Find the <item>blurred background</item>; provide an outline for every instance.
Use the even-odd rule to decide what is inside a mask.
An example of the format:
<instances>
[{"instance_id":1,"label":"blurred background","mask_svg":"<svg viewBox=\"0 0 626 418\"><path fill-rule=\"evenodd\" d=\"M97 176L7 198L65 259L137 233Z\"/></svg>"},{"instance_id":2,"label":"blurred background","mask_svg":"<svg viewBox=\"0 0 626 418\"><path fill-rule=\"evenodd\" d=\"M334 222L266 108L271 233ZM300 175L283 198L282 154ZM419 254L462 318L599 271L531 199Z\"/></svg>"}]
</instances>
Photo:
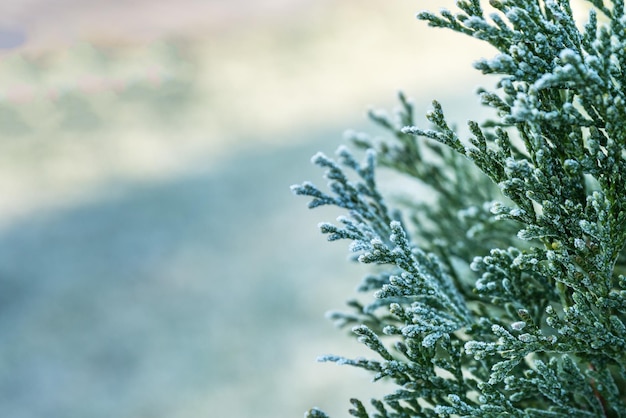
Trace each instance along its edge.
<instances>
[{"instance_id":1,"label":"blurred background","mask_svg":"<svg viewBox=\"0 0 626 418\"><path fill-rule=\"evenodd\" d=\"M413 17L424 8L435 10L452 2L407 0L201 0L3 0L0 6L0 417L94 418L293 417L316 405L336 416L347 416L348 399L385 393L385 388L360 371L314 361L319 354L357 355L367 353L324 318L325 311L342 308L366 270L347 261L347 243L327 243L315 227L319 221L332 221L340 213L331 209L306 210L307 199L291 196L289 185L307 180L323 185L322 173L308 162L317 150L332 153L341 143L345 128L369 129L364 113L370 106L392 108L399 88L414 99L420 122L435 97L463 132L466 120L483 115L474 90L494 84L471 68L471 62L494 51L474 40L427 26Z\"/></svg>"}]
</instances>

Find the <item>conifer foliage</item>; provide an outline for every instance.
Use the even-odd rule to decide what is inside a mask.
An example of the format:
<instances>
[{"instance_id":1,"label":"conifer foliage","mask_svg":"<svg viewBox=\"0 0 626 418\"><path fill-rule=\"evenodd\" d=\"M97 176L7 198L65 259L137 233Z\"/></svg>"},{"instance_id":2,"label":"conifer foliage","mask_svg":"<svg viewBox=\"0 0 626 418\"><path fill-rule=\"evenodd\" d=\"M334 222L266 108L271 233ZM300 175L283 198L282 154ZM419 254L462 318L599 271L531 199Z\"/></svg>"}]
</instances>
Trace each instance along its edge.
<instances>
[{"instance_id":1,"label":"conifer foliage","mask_svg":"<svg viewBox=\"0 0 626 418\"><path fill-rule=\"evenodd\" d=\"M476 69L499 77L495 91L480 90L481 102L496 111L497 119L469 123L470 138L459 138L436 101L427 116L430 127L415 126L412 103L400 94L400 109L393 115L373 111L369 117L388 132L387 139L356 132L350 135L352 149L365 150L362 162L346 147L339 148L336 159L318 153L312 161L325 170L329 188L319 188L308 182L291 187L296 194L311 197L310 208L331 204L345 209L345 216L319 226L329 240L347 239L357 262L375 265L358 289L371 295L370 303L350 302L351 312L330 314L339 325L350 326L360 342L373 351L371 359L325 356L320 359L370 370L374 378L394 381L397 390L367 405L353 398L350 413L357 417L564 417L626 417L626 146L626 19L622 0L590 0L587 21L575 22L569 0L493 0L486 6L479 0L459 0L457 12L419 13L420 20L486 41L499 51L495 58L478 60ZM419 182L436 196L435 202L394 201L383 196L376 183L375 170L379 166ZM328 416L314 407L307 417Z\"/></svg>"}]
</instances>

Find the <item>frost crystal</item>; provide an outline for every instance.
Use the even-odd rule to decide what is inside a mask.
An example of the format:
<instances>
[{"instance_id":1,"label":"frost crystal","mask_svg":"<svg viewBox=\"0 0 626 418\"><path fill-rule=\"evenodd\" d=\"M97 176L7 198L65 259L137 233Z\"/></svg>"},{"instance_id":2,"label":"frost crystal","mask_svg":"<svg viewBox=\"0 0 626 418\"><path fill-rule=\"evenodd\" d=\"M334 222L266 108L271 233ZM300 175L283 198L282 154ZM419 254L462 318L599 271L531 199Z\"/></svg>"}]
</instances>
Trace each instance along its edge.
<instances>
[{"instance_id":1,"label":"frost crystal","mask_svg":"<svg viewBox=\"0 0 626 418\"><path fill-rule=\"evenodd\" d=\"M524 329L526 325L526 323L522 321L518 321L511 324L511 327L513 330L520 331Z\"/></svg>"}]
</instances>

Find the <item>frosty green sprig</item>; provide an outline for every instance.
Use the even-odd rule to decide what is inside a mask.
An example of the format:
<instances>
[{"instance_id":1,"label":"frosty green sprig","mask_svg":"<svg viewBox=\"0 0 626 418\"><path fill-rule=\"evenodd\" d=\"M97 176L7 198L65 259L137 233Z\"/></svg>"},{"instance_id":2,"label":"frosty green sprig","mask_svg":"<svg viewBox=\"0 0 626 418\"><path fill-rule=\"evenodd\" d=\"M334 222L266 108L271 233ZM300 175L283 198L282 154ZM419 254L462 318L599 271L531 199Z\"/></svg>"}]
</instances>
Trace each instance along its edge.
<instances>
[{"instance_id":1,"label":"frosty green sprig","mask_svg":"<svg viewBox=\"0 0 626 418\"><path fill-rule=\"evenodd\" d=\"M483 122L469 121L469 136L463 139L447 120L441 105L435 101L423 124L414 117L414 104L401 93L399 109L393 114L372 110L368 117L390 135L385 139L351 131L347 136L354 146L365 151L365 161L360 164L346 148L340 148L338 162L319 154L314 161L327 170L329 194L306 182L292 190L312 198L310 207L331 204L348 210L335 224L319 224L330 240L348 239L358 262L376 265L378 270L364 279L358 290L371 294L370 303L351 302L352 313L331 313L340 326L351 325L358 340L378 355L379 361L326 356L322 359L372 370L375 380L390 379L398 386L395 392L372 402L373 414L359 400L351 400L353 417L626 417L626 123L626 21L623 1L590 0L587 22L576 22L568 0L492 0L487 8L478 0L459 0L458 11L422 12L417 17L433 26L451 29L489 43L498 51L494 57L476 61L475 69L500 77L493 91L479 89L481 103L493 109L497 119ZM432 204L405 197L394 199L383 197L374 178L376 164L398 173L433 195ZM308 417L326 417L318 410L310 410Z\"/></svg>"}]
</instances>

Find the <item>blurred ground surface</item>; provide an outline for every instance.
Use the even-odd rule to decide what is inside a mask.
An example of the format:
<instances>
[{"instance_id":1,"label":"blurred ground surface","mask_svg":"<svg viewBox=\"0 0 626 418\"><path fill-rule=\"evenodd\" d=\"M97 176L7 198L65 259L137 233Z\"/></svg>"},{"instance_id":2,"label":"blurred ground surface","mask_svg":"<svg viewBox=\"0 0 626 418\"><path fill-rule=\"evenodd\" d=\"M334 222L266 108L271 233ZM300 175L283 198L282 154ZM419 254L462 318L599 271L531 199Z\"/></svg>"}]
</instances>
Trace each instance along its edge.
<instances>
[{"instance_id":1,"label":"blurred ground surface","mask_svg":"<svg viewBox=\"0 0 626 418\"><path fill-rule=\"evenodd\" d=\"M477 43L418 24L412 16L425 5L416 1L220 1L19 1L3 1L0 11L0 109L0 285L0 416L19 418L228 416L232 418L301 416L304 410L317 404L338 416L346 416L349 396L365 397L382 390L357 371L314 363L315 356L326 353L363 353L322 317L326 309L341 308L365 270L345 263L345 244L326 244L314 226L339 214L332 210L306 211L306 200L290 196L288 185L310 179L322 184L321 173L308 163L315 150L334 151L344 128L364 126L363 111L371 104L390 106L398 87L416 98L417 111L424 114L431 99L439 97L453 120L463 121L480 114L473 92L480 79L469 63L491 50L476 50Z\"/></svg>"}]
</instances>

